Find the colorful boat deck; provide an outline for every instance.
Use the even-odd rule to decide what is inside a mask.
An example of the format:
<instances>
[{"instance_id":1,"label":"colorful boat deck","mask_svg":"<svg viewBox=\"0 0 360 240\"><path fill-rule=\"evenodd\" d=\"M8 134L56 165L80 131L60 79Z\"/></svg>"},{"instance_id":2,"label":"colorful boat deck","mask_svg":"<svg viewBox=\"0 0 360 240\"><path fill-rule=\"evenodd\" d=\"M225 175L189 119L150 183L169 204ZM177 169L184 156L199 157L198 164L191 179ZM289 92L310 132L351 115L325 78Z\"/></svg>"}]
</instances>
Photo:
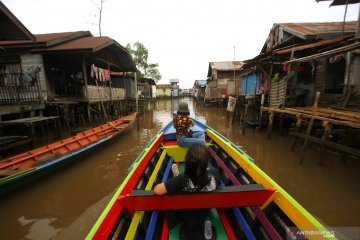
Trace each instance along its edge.
<instances>
[{"instance_id":1,"label":"colorful boat deck","mask_svg":"<svg viewBox=\"0 0 360 240\"><path fill-rule=\"evenodd\" d=\"M258 168L251 157L213 129L204 127L205 125L197 123L198 130L206 130L207 138L207 146L212 158L209 166L217 169L220 174L222 188L210 193L202 193L156 196L152 190L157 183L166 181L172 174L170 170L173 163L179 164L179 171L183 171L184 159L187 149L178 146L175 139L174 130L170 124L163 129L149 144L133 163L128 176L122 184L87 237L87 239L179 239L180 226L168 230L164 211L175 209L188 209L211 208L211 221L216 230L218 239L293 239L296 234L302 230L311 229L326 233L326 228L322 225L292 198L277 184ZM314 235L308 234L304 230L305 235L300 234L295 237L314 239L334 239L334 236Z\"/></svg>"}]
</instances>

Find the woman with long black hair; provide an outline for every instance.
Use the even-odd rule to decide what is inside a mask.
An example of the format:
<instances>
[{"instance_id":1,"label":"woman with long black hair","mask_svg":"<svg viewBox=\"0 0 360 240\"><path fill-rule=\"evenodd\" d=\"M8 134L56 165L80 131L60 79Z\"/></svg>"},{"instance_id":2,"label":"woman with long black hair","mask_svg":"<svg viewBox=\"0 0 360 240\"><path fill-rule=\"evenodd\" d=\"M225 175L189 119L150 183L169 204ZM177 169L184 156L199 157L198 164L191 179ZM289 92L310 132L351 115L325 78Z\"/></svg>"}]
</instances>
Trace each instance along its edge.
<instances>
[{"instance_id":1,"label":"woman with long black hair","mask_svg":"<svg viewBox=\"0 0 360 240\"><path fill-rule=\"evenodd\" d=\"M204 145L197 143L190 145L185 158L185 172L170 179L166 182L157 184L154 189L154 193L157 195L163 195L167 194L171 195L185 193L208 192L216 190L220 183L219 173L214 168L207 168L211 157L207 149ZM167 211L167 221L169 229L174 228L177 224L182 223L181 232L181 239L202 239L204 235L204 223L209 214L210 209L198 209L194 210L185 210Z\"/></svg>"}]
</instances>

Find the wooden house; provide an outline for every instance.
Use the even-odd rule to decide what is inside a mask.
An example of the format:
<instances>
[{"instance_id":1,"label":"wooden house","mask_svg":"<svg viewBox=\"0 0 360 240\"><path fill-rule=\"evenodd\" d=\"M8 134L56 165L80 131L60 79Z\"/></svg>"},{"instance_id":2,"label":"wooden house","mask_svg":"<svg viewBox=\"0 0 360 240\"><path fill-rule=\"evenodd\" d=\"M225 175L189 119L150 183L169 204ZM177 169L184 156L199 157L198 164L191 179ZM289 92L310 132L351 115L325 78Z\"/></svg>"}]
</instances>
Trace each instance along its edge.
<instances>
[{"instance_id":1,"label":"wooden house","mask_svg":"<svg viewBox=\"0 0 360 240\"><path fill-rule=\"evenodd\" d=\"M179 83L179 79L170 79L169 81L171 85L171 96L174 97L178 97L180 94L180 89L178 83Z\"/></svg>"},{"instance_id":2,"label":"wooden house","mask_svg":"<svg viewBox=\"0 0 360 240\"><path fill-rule=\"evenodd\" d=\"M204 100L205 96L206 80L195 80L193 87L193 96L198 100Z\"/></svg>"},{"instance_id":3,"label":"wooden house","mask_svg":"<svg viewBox=\"0 0 360 240\"><path fill-rule=\"evenodd\" d=\"M312 105L314 98L316 92L320 92L321 96L320 101L333 106L340 106L343 104L346 79L345 73L347 64L346 51L360 46L353 38L356 31L357 22L330 22L326 23L290 23L274 24L260 54L253 59L245 61L242 74L246 71L251 74L256 74L259 83L259 87L264 94L269 90L268 103L270 107L299 106ZM331 51L327 54L321 54L319 53Z\"/></svg>"},{"instance_id":4,"label":"wooden house","mask_svg":"<svg viewBox=\"0 0 360 240\"><path fill-rule=\"evenodd\" d=\"M205 92L205 100L220 99L226 99L230 96L236 96L239 92L241 88L240 81L239 83L240 77L240 70L243 64L241 61L228 61L226 62L210 62L209 65L207 77L208 77Z\"/></svg>"},{"instance_id":5,"label":"wooden house","mask_svg":"<svg viewBox=\"0 0 360 240\"><path fill-rule=\"evenodd\" d=\"M261 93L268 94L266 98L262 94L258 123L261 129L263 113L268 113L268 137L270 137L275 115L279 117L280 127L283 127L284 119L292 119L293 130L289 133L296 137L292 145L293 150L295 146L297 137L303 139L302 149L300 157L302 163L306 146L310 142L322 145L322 149L329 148L344 154L345 158L348 154L359 157L360 153L356 150L360 146L358 141L356 141L360 127L360 115L358 111L360 104L360 94L358 90L360 85L359 64L355 65L359 55L360 44L359 37L359 22L353 22L300 23L292 23L274 24L260 54L253 59L245 61L241 74L246 75L256 74L263 88Z\"/></svg>"},{"instance_id":6,"label":"wooden house","mask_svg":"<svg viewBox=\"0 0 360 240\"><path fill-rule=\"evenodd\" d=\"M42 99L40 90L37 86L27 87L27 91L22 88L18 88L17 86L26 84L19 82L21 67L16 63L20 61L20 56L13 53L4 47L0 43L0 122L3 115L9 114L18 113L27 109L32 109L28 111L40 110L44 109L43 99ZM35 37L12 13L1 1L0 4L0 42L22 41L35 42ZM29 102L32 103L31 107L23 107L20 103L28 104Z\"/></svg>"},{"instance_id":7,"label":"wooden house","mask_svg":"<svg viewBox=\"0 0 360 240\"><path fill-rule=\"evenodd\" d=\"M135 91L136 93L135 81L134 77L130 76L125 73L119 72L111 72L112 87L124 89L125 95L125 99L130 98L136 98Z\"/></svg>"},{"instance_id":8,"label":"wooden house","mask_svg":"<svg viewBox=\"0 0 360 240\"><path fill-rule=\"evenodd\" d=\"M156 96L157 98L166 97L172 97L172 84L157 84L156 87Z\"/></svg>"},{"instance_id":9,"label":"wooden house","mask_svg":"<svg viewBox=\"0 0 360 240\"><path fill-rule=\"evenodd\" d=\"M43 34L31 34L10 14L13 22L17 24L27 38L0 38L0 105L27 105L32 104L31 109L39 103L45 105L47 109L61 111L65 108L67 112L72 112L74 116L78 115L74 111L84 112L90 122L93 114L100 112L91 110L98 109L104 116L114 114L110 111L125 97L125 89L116 85L111 78L111 72L135 72L136 68L128 51L114 40L109 37L94 37L90 32L86 31ZM13 31L11 28L1 28L1 36L9 32L10 37ZM5 6L1 5L4 15L10 13ZM73 107L77 109L69 109Z\"/></svg>"},{"instance_id":10,"label":"wooden house","mask_svg":"<svg viewBox=\"0 0 360 240\"><path fill-rule=\"evenodd\" d=\"M140 94L139 97L142 98L148 99L152 99L154 95L153 91L153 87L151 86L156 86L154 79L148 78L140 78L138 81L138 90Z\"/></svg>"}]
</instances>

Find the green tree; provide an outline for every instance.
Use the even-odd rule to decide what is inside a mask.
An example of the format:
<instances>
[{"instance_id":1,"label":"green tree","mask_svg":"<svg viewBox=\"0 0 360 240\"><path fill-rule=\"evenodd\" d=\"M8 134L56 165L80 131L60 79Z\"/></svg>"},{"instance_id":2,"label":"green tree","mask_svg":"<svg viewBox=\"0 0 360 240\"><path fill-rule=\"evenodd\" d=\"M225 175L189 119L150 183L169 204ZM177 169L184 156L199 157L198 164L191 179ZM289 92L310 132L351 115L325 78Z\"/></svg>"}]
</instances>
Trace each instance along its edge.
<instances>
[{"instance_id":1,"label":"green tree","mask_svg":"<svg viewBox=\"0 0 360 240\"><path fill-rule=\"evenodd\" d=\"M156 82L161 79L161 75L158 68L159 67L158 63L148 63L148 50L142 43L138 42L137 42L132 45L129 42L126 46L127 49L131 55L137 67L139 77L143 77L150 78L154 79Z\"/></svg>"}]
</instances>

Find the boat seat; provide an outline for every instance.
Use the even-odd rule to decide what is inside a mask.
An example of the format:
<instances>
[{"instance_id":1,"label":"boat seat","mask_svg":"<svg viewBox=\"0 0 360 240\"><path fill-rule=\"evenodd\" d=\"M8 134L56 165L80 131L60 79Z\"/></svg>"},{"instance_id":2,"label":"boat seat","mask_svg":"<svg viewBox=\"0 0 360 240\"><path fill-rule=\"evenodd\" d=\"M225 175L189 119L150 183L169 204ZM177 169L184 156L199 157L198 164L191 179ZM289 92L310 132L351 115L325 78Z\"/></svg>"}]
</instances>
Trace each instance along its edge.
<instances>
[{"instance_id":1,"label":"boat seat","mask_svg":"<svg viewBox=\"0 0 360 240\"><path fill-rule=\"evenodd\" d=\"M165 142L162 148L166 149L168 155L174 158L174 162L184 162L185 160L185 156L188 149L188 147L180 147L177 142L176 140L171 140ZM212 144L207 138L206 140L206 146L208 147L212 145Z\"/></svg>"},{"instance_id":2,"label":"boat seat","mask_svg":"<svg viewBox=\"0 0 360 240\"><path fill-rule=\"evenodd\" d=\"M255 206L261 206L272 196L276 189L265 188L260 184L247 184L249 185L230 186L215 190L214 192L188 194L166 195L159 196L154 194L153 190L133 190L130 194L119 197L118 202L126 208L131 211L156 210L188 209L201 208L215 208L232 207Z\"/></svg>"}]
</instances>

